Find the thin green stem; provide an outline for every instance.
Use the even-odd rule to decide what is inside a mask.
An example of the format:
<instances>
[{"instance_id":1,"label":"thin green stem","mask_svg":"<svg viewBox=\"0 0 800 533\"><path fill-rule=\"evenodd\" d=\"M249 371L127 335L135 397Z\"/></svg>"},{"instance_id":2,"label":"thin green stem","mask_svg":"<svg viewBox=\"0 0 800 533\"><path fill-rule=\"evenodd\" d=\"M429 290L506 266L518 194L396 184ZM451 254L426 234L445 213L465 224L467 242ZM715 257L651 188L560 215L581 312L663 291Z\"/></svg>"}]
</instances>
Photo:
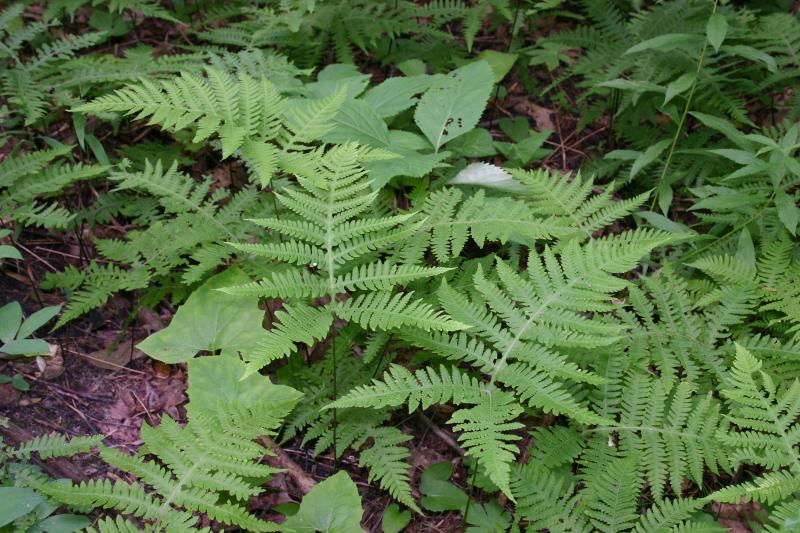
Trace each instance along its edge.
<instances>
[{"instance_id":1,"label":"thin green stem","mask_svg":"<svg viewBox=\"0 0 800 533\"><path fill-rule=\"evenodd\" d=\"M690 89L677 129L673 137L672 141L659 181L659 186L663 183L671 164L672 159L679 139L683 131L693 99L704 62L705 56L709 43L707 34L699 58L695 74L695 78ZM651 203L650 211L654 210L659 196L659 188L657 187ZM713 0L712 16L716 13L718 0Z\"/></svg>"},{"instance_id":2,"label":"thin green stem","mask_svg":"<svg viewBox=\"0 0 800 533\"><path fill-rule=\"evenodd\" d=\"M462 525L461 530L462 532L466 531L467 519L468 514L472 500L472 495L473 493L479 465L476 459L473 473L470 482L468 490L467 499L462 519Z\"/></svg>"}]
</instances>

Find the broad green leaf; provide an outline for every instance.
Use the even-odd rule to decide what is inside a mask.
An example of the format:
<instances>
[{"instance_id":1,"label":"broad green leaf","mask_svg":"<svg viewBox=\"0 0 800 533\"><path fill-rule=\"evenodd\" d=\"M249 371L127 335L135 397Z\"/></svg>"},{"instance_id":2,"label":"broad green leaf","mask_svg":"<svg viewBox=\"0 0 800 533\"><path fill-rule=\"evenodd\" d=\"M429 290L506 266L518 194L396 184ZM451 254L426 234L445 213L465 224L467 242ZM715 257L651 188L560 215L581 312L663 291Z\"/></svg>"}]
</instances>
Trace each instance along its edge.
<instances>
[{"instance_id":1,"label":"broad green leaf","mask_svg":"<svg viewBox=\"0 0 800 533\"><path fill-rule=\"evenodd\" d=\"M408 77L416 76L425 74L427 69L426 64L422 60L418 59L408 59L397 64L398 70Z\"/></svg>"},{"instance_id":2,"label":"broad green leaf","mask_svg":"<svg viewBox=\"0 0 800 533\"><path fill-rule=\"evenodd\" d=\"M332 64L327 66L319 73L317 82L310 83L305 85L305 89L308 97L314 99L322 98L333 95L343 88L346 88L346 94L347 98L351 99L356 97L364 91L369 83L370 75L361 73L355 65L347 64Z\"/></svg>"},{"instance_id":3,"label":"broad green leaf","mask_svg":"<svg viewBox=\"0 0 800 533\"><path fill-rule=\"evenodd\" d=\"M26 338L32 334L58 314L61 310L61 306L51 306L40 309L26 319L18 330L17 338L22 339Z\"/></svg>"},{"instance_id":4,"label":"broad green leaf","mask_svg":"<svg viewBox=\"0 0 800 533\"><path fill-rule=\"evenodd\" d=\"M775 202L779 219L788 230L795 236L800 212L796 204L794 197L779 189L776 191Z\"/></svg>"},{"instance_id":5,"label":"broad green leaf","mask_svg":"<svg viewBox=\"0 0 800 533\"><path fill-rule=\"evenodd\" d=\"M362 100L349 100L344 103L334 119L334 127L323 138L324 142L335 143L344 143L350 141L358 142L359 144L381 148L388 148L390 140L387 125L379 115L376 109L372 104Z\"/></svg>"},{"instance_id":6,"label":"broad green leaf","mask_svg":"<svg viewBox=\"0 0 800 533\"><path fill-rule=\"evenodd\" d=\"M552 150L541 147L553 132L546 130L541 132L535 132L525 139L519 142L513 144L503 143L494 143L498 148L509 160L509 166L524 166L535 160L543 158L552 153Z\"/></svg>"},{"instance_id":7,"label":"broad green leaf","mask_svg":"<svg viewBox=\"0 0 800 533\"><path fill-rule=\"evenodd\" d=\"M345 471L340 471L314 487L303 499L297 513L287 519L284 523L286 529L300 533L304 532L343 533L364 533L360 523L363 513L360 497L356 486Z\"/></svg>"},{"instance_id":8,"label":"broad green leaf","mask_svg":"<svg viewBox=\"0 0 800 533\"><path fill-rule=\"evenodd\" d=\"M19 250L11 245L0 245L0 259L11 259L22 260L23 258Z\"/></svg>"},{"instance_id":9,"label":"broad green leaf","mask_svg":"<svg viewBox=\"0 0 800 533\"><path fill-rule=\"evenodd\" d=\"M37 530L47 533L70 533L87 528L91 525L91 521L85 516L70 514L59 514L47 518L36 525Z\"/></svg>"},{"instance_id":10,"label":"broad green leaf","mask_svg":"<svg viewBox=\"0 0 800 533\"><path fill-rule=\"evenodd\" d=\"M473 129L482 115L493 86L493 71L486 61L477 61L460 68L450 74L425 92L416 108L414 118L417 125L430 142L436 152L447 142Z\"/></svg>"},{"instance_id":11,"label":"broad green leaf","mask_svg":"<svg viewBox=\"0 0 800 533\"><path fill-rule=\"evenodd\" d=\"M247 351L257 343L264 331L262 325L263 313L258 307L258 297L229 295L215 289L251 282L250 278L237 268L231 268L213 277L189 296L187 300L177 311L168 327L155 333L136 346L155 359L168 363L177 363L187 361L201 351Z\"/></svg>"},{"instance_id":12,"label":"broad green leaf","mask_svg":"<svg viewBox=\"0 0 800 533\"><path fill-rule=\"evenodd\" d=\"M704 125L716 130L725 135L728 139L741 148L748 148L752 145L748 140L746 135L733 124L727 120L719 117L698 112L692 112L690 114L697 119Z\"/></svg>"},{"instance_id":13,"label":"broad green leaf","mask_svg":"<svg viewBox=\"0 0 800 533\"><path fill-rule=\"evenodd\" d=\"M684 224L671 220L662 214L650 211L635 212L635 215L644 219L654 227L658 229L672 233L692 235L697 233L696 232Z\"/></svg>"},{"instance_id":14,"label":"broad green leaf","mask_svg":"<svg viewBox=\"0 0 800 533\"><path fill-rule=\"evenodd\" d=\"M487 157L495 155L496 151L491 133L484 128L476 128L471 131L452 141L448 145L448 149L453 151L465 157Z\"/></svg>"},{"instance_id":15,"label":"broad green leaf","mask_svg":"<svg viewBox=\"0 0 800 533\"><path fill-rule=\"evenodd\" d=\"M189 373L189 380L187 392L190 399L189 408L206 413L214 412L217 405L236 405L246 408L250 407L267 399L275 404L275 411L288 412L295 405L303 394L288 386L273 384L268 378L255 374L242 379L247 365L237 357L232 355L194 358L188 361Z\"/></svg>"},{"instance_id":16,"label":"broad green leaf","mask_svg":"<svg viewBox=\"0 0 800 533\"><path fill-rule=\"evenodd\" d=\"M676 96L690 89L695 81L696 77L694 73L686 73L676 79L668 84L665 93L665 99L663 105L665 105Z\"/></svg>"},{"instance_id":17,"label":"broad green leaf","mask_svg":"<svg viewBox=\"0 0 800 533\"><path fill-rule=\"evenodd\" d=\"M409 523L411 519L411 512L407 510L401 511L399 506L395 503L388 505L383 514L381 524L383 533L400 533Z\"/></svg>"},{"instance_id":18,"label":"broad green leaf","mask_svg":"<svg viewBox=\"0 0 800 533\"><path fill-rule=\"evenodd\" d=\"M399 154L401 157L380 161L366 162L362 165L369 171L369 175L373 180L373 189L377 190L381 188L391 179L398 176L413 177L422 177L430 173L433 169L446 165L442 164L451 154L448 150L439 153L421 154L414 152Z\"/></svg>"},{"instance_id":19,"label":"broad green leaf","mask_svg":"<svg viewBox=\"0 0 800 533\"><path fill-rule=\"evenodd\" d=\"M14 339L20 327L22 320L22 310L20 304L15 301L7 304L0 308L0 341L4 342L8 342Z\"/></svg>"},{"instance_id":20,"label":"broad green leaf","mask_svg":"<svg viewBox=\"0 0 800 533\"><path fill-rule=\"evenodd\" d=\"M709 44L712 45L716 52L718 52L726 36L728 27L727 19L720 13L713 13L707 22L706 33Z\"/></svg>"},{"instance_id":21,"label":"broad green leaf","mask_svg":"<svg viewBox=\"0 0 800 533\"><path fill-rule=\"evenodd\" d=\"M632 179L645 167L655 161L671 143L671 139L665 139L655 144L650 146L640 155L636 158L631 168L629 178Z\"/></svg>"},{"instance_id":22,"label":"broad green leaf","mask_svg":"<svg viewBox=\"0 0 800 533\"><path fill-rule=\"evenodd\" d=\"M715 149L707 151L721 156L742 165L759 164L763 162L750 151L730 149Z\"/></svg>"},{"instance_id":23,"label":"broad green leaf","mask_svg":"<svg viewBox=\"0 0 800 533\"><path fill-rule=\"evenodd\" d=\"M26 392L30 390L30 384L25 380L23 376L19 374L15 374L11 380L11 383L14 388L22 392Z\"/></svg>"},{"instance_id":24,"label":"broad green leaf","mask_svg":"<svg viewBox=\"0 0 800 533\"><path fill-rule=\"evenodd\" d=\"M512 119L507 117L500 119L499 124L500 128L513 142L521 142L529 136L530 132L530 127L526 117L517 117Z\"/></svg>"},{"instance_id":25,"label":"broad green leaf","mask_svg":"<svg viewBox=\"0 0 800 533\"><path fill-rule=\"evenodd\" d=\"M778 69L777 64L774 58L768 54L762 51L749 46L741 45L724 45L721 49L725 54L743 57L744 58L763 63L769 71L775 73Z\"/></svg>"},{"instance_id":26,"label":"broad green leaf","mask_svg":"<svg viewBox=\"0 0 800 533\"><path fill-rule=\"evenodd\" d=\"M514 65L518 57L518 54L501 52L487 49L483 51L477 56L477 60L485 60L490 66L494 75L494 79L495 83L500 82L508 73Z\"/></svg>"},{"instance_id":27,"label":"broad green leaf","mask_svg":"<svg viewBox=\"0 0 800 533\"><path fill-rule=\"evenodd\" d=\"M381 118L391 117L411 107L418 102L415 96L427 90L434 83L441 80L444 76L438 75L433 76L425 75L390 78L366 92L361 99L365 102L371 104Z\"/></svg>"},{"instance_id":28,"label":"broad green leaf","mask_svg":"<svg viewBox=\"0 0 800 533\"><path fill-rule=\"evenodd\" d=\"M467 517L467 523L471 525L466 529L467 533L502 533L508 531L511 521L511 516L495 499L485 505L481 505L475 502L470 506Z\"/></svg>"},{"instance_id":29,"label":"broad green leaf","mask_svg":"<svg viewBox=\"0 0 800 533\"><path fill-rule=\"evenodd\" d=\"M632 150L614 150L607 153L604 157L605 159L622 160L634 160L641 155L642 151Z\"/></svg>"},{"instance_id":30,"label":"broad green leaf","mask_svg":"<svg viewBox=\"0 0 800 533\"><path fill-rule=\"evenodd\" d=\"M619 78L600 83L598 86L630 91L641 94L641 93L650 92L664 93L667 89L657 84L643 80L631 80Z\"/></svg>"},{"instance_id":31,"label":"broad green leaf","mask_svg":"<svg viewBox=\"0 0 800 533\"><path fill-rule=\"evenodd\" d=\"M48 343L41 339L14 339L0 345L0 353L18 356L24 355L28 356L43 355L49 355L50 351Z\"/></svg>"},{"instance_id":32,"label":"broad green leaf","mask_svg":"<svg viewBox=\"0 0 800 533\"><path fill-rule=\"evenodd\" d=\"M668 52L680 47L692 46L700 43L700 36L692 34L680 33L665 34L643 41L638 44L633 46L626 51L624 55L650 50L655 50L663 52Z\"/></svg>"},{"instance_id":33,"label":"broad green leaf","mask_svg":"<svg viewBox=\"0 0 800 533\"><path fill-rule=\"evenodd\" d=\"M373 189L377 190L381 188L392 178L397 176L414 177L422 177L427 175L435 168L445 166L443 162L452 154L448 150L437 153L419 153L420 150L429 150L430 146L422 136L409 132L393 130L389 132L390 144L388 149L399 156L388 159L363 162L364 168L368 170L370 177L373 181Z\"/></svg>"},{"instance_id":34,"label":"broad green leaf","mask_svg":"<svg viewBox=\"0 0 800 533\"><path fill-rule=\"evenodd\" d=\"M13 487L0 487L0 526L4 526L32 511L38 505L44 501L42 497L32 489Z\"/></svg>"},{"instance_id":35,"label":"broad green leaf","mask_svg":"<svg viewBox=\"0 0 800 533\"><path fill-rule=\"evenodd\" d=\"M752 269L756 269L756 254L754 244L751 236L749 230L745 227L740 234L735 258Z\"/></svg>"},{"instance_id":36,"label":"broad green leaf","mask_svg":"<svg viewBox=\"0 0 800 533\"><path fill-rule=\"evenodd\" d=\"M466 493L449 481L452 474L452 464L448 462L441 462L429 466L421 475L420 490L422 494L421 504L427 509L436 512L464 510L468 497Z\"/></svg>"}]
</instances>

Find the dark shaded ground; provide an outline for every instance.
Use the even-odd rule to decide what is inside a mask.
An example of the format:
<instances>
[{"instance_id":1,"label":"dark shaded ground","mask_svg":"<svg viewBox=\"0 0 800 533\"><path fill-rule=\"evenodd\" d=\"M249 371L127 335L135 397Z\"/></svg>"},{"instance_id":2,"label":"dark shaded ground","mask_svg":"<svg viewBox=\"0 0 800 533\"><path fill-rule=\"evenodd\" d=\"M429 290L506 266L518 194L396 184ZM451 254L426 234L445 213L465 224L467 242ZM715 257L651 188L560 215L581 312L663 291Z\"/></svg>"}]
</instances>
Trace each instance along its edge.
<instances>
[{"instance_id":1,"label":"dark shaded ground","mask_svg":"<svg viewBox=\"0 0 800 533\"><path fill-rule=\"evenodd\" d=\"M133 348L133 344L169 322L169 313L140 312L131 318L136 296L129 294L116 297L104 307L56 331L40 334L60 350L43 372L33 361L0 361L0 374L20 373L32 385L29 391L21 393L9 385L0 385L0 414L9 418L18 437L58 432L67 436L103 434L106 444L133 452L139 445L138 435L142 422L156 424L164 413L183 421L187 372L181 365L169 366L149 360ZM18 242L26 262L4 264L0 276L0 305L18 300L27 314L43 306L64 303L60 296L35 289L48 272L60 271L69 264L81 268L93 254L92 235L118 236L123 227L102 226L82 233L52 234L34 230L22 234ZM545 146L554 150L540 165L557 170L576 169L598 144L607 141L606 126L601 123L576 133L577 118L559 109L542 97L528 94L520 80L512 76L506 82L508 96L499 102L492 102L480 126L489 128L497 140L505 137L497 126L499 118L525 116L533 129L554 131ZM401 421L404 431L415 435L411 460L413 466L412 485L417 486L421 472L432 463L449 460L455 464L454 482L465 488L469 483L452 435L435 418L431 424L415 417ZM289 457L315 480L327 478L336 468L347 468L359 486L365 507L364 524L369 531L379 531L381 515L391 499L366 483L366 472L359 469L352 454L335 463L330 457L314 457L296 444L283 447ZM265 510L280 502L297 501L301 498L286 475L277 476L269 485L270 491L251 503L255 510L264 510L268 518L275 518ZM460 532L463 519L456 513L415 517L409 532ZM134 37L114 46L116 51L145 42L160 44L179 37L169 26L159 22L137 29ZM120 476L94 456L84 456L70 462L84 477ZM126 125L117 137L102 139L110 150L116 143L145 138L151 133L143 125ZM505 50L507 37L501 30L495 34L485 32L476 39L479 47ZM45 133L64 142L75 142L67 116ZM92 190L81 190L65 201L72 205L91 200ZM374 72L376 81L388 74L364 57L361 69ZM532 73L543 86L551 83L548 73ZM109 362L107 351L115 352Z\"/></svg>"}]
</instances>

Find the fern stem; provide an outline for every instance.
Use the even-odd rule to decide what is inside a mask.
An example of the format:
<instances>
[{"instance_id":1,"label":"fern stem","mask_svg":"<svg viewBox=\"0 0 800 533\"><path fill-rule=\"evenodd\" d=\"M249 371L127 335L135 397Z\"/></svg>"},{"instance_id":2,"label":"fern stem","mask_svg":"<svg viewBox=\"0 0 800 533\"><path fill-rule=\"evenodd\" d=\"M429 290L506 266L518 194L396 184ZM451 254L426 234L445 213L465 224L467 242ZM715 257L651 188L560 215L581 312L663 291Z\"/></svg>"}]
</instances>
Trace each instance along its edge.
<instances>
[{"instance_id":1,"label":"fern stem","mask_svg":"<svg viewBox=\"0 0 800 533\"><path fill-rule=\"evenodd\" d=\"M775 195L774 190L769 199L764 204L761 209L748 219L732 228L731 230L712 242L704 246L689 253L681 258L682 263L690 258L704 251L741 230L752 222L760 218L768 206L772 205Z\"/></svg>"},{"instance_id":2,"label":"fern stem","mask_svg":"<svg viewBox=\"0 0 800 533\"><path fill-rule=\"evenodd\" d=\"M332 372L333 390L333 399L335 402L338 397L337 363L336 344L336 338L337 334L334 321L333 327L332 346L332 356L333 368ZM338 425L337 414L337 409L332 410L332 426L333 445L334 451L333 456L334 466L334 470L338 470L338 446L337 429Z\"/></svg>"},{"instance_id":3,"label":"fern stem","mask_svg":"<svg viewBox=\"0 0 800 533\"><path fill-rule=\"evenodd\" d=\"M476 460L473 473L471 477L467 495L467 499L462 519L462 523L461 530L462 532L466 531L467 519L468 513L471 505L474 488L476 481L477 474L479 466L477 460Z\"/></svg>"},{"instance_id":4,"label":"fern stem","mask_svg":"<svg viewBox=\"0 0 800 533\"><path fill-rule=\"evenodd\" d=\"M673 137L670 148L658 183L659 187L664 180L670 167L673 156L679 139L682 133L691 105L696 89L701 71L704 64L705 55L709 44L707 33L706 35L695 73L695 78L690 89L677 129ZM659 188L657 187L651 203L650 211L654 210L659 196ZM713 0L712 12L712 16L716 13L718 0Z\"/></svg>"},{"instance_id":5,"label":"fern stem","mask_svg":"<svg viewBox=\"0 0 800 533\"><path fill-rule=\"evenodd\" d=\"M392 340L393 333L390 333L385 348L382 352L380 357L377 362L374 368L371 378L374 379L376 376L385 358L387 351L388 353L389 344Z\"/></svg>"}]
</instances>

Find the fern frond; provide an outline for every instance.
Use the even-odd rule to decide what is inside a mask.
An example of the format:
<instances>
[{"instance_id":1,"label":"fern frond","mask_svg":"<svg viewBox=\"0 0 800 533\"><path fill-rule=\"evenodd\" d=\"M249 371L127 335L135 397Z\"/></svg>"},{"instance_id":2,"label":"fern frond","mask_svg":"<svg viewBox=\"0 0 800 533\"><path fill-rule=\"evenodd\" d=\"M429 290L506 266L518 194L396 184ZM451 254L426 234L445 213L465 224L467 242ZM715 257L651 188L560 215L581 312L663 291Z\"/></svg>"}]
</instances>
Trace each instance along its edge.
<instances>
[{"instance_id":1,"label":"fern frond","mask_svg":"<svg viewBox=\"0 0 800 533\"><path fill-rule=\"evenodd\" d=\"M450 423L454 429L460 432L458 438L468 455L475 457L493 483L513 500L513 494L510 488L510 474L511 466L519 450L513 443L522 438L509 432L521 429L525 425L512 421L521 414L523 409L514 399L512 395L498 391L490 391L475 407L457 409L450 418Z\"/></svg>"},{"instance_id":2,"label":"fern frond","mask_svg":"<svg viewBox=\"0 0 800 533\"><path fill-rule=\"evenodd\" d=\"M587 483L587 494L585 504L586 508L585 512L597 532L612 533L632 529L639 516L636 506L638 496L643 484L643 479L638 474L638 467L639 458L633 455L625 458L613 459L606 464L604 469L596 472Z\"/></svg>"},{"instance_id":3,"label":"fern frond","mask_svg":"<svg viewBox=\"0 0 800 533\"><path fill-rule=\"evenodd\" d=\"M364 407L379 408L389 406L397 406L407 403L410 413L418 407L425 409L436 403L445 403L452 400L456 404L479 404L485 395L480 382L455 368L441 367L438 372L432 368L420 369L413 373L401 365L391 365L383 377L383 381L373 380L372 384L357 387L341 398L327 405L325 409L353 407Z\"/></svg>"},{"instance_id":4,"label":"fern frond","mask_svg":"<svg viewBox=\"0 0 800 533\"><path fill-rule=\"evenodd\" d=\"M296 344L302 342L309 346L313 345L315 339L325 339L332 324L333 316L327 308L315 308L301 304L292 306L286 305L284 310L275 312L275 317L280 320L280 324L275 324L272 329L264 333L263 337L250 353L245 354L247 365L246 375L253 374L271 362L286 356L296 351Z\"/></svg>"},{"instance_id":5,"label":"fern frond","mask_svg":"<svg viewBox=\"0 0 800 533\"><path fill-rule=\"evenodd\" d=\"M40 458L44 460L55 457L61 457L70 456L79 453L84 453L99 445L102 441L102 436L80 437L75 437L67 441L63 436L56 434L50 434L37 437L29 441L23 443L14 451L14 455L21 459L29 459L34 452L38 454Z\"/></svg>"},{"instance_id":6,"label":"fern frond","mask_svg":"<svg viewBox=\"0 0 800 533\"><path fill-rule=\"evenodd\" d=\"M356 322L368 329L389 329L407 326L415 327L427 331L433 330L448 331L463 329L465 325L451 319L422 300L414 299L412 292L393 294L389 292L372 292L340 303L336 307L336 314L345 319Z\"/></svg>"},{"instance_id":7,"label":"fern frond","mask_svg":"<svg viewBox=\"0 0 800 533\"><path fill-rule=\"evenodd\" d=\"M508 198L487 197L482 189L465 199L463 192L455 188L445 188L429 194L420 210L425 220L415 236L397 252L404 261L420 263L429 247L439 263L446 263L461 253L470 237L480 248L488 241L498 241L502 243L513 241L531 245L539 240L569 234L570 228L554 217L536 217L525 202Z\"/></svg>"},{"instance_id":8,"label":"fern frond","mask_svg":"<svg viewBox=\"0 0 800 533\"><path fill-rule=\"evenodd\" d=\"M584 179L578 174L574 176L552 174L543 170L528 171L519 169L510 169L511 174L529 188L533 196L532 203L534 212L542 215L559 217L582 239L591 238L593 233L630 214L636 210L647 200L649 193L644 193L623 201L612 201L613 185L607 186L601 194L591 196L595 186L593 178Z\"/></svg>"},{"instance_id":9,"label":"fern frond","mask_svg":"<svg viewBox=\"0 0 800 533\"><path fill-rule=\"evenodd\" d=\"M619 424L598 427L595 431L619 434L619 448L628 455L635 455L641 458L640 465L655 497L662 500L667 477L675 494L681 494L684 479L690 476L696 483L701 484L705 471L718 472L720 466L730 471L727 456L727 450L717 435L720 425L720 406L709 396L698 399L693 397L691 385L685 381L673 386L667 386L638 372L628 375L626 387L622 395L623 403Z\"/></svg>"},{"instance_id":10,"label":"fern frond","mask_svg":"<svg viewBox=\"0 0 800 533\"><path fill-rule=\"evenodd\" d=\"M419 513L421 512L413 498L410 483L409 466L405 461L410 455L409 449L402 444L412 439L411 435L406 435L396 428L390 427L381 427L374 430L369 434L373 441L372 446L361 451L359 457L359 465L369 469L368 482L379 481L381 488L387 491L394 499Z\"/></svg>"}]
</instances>

